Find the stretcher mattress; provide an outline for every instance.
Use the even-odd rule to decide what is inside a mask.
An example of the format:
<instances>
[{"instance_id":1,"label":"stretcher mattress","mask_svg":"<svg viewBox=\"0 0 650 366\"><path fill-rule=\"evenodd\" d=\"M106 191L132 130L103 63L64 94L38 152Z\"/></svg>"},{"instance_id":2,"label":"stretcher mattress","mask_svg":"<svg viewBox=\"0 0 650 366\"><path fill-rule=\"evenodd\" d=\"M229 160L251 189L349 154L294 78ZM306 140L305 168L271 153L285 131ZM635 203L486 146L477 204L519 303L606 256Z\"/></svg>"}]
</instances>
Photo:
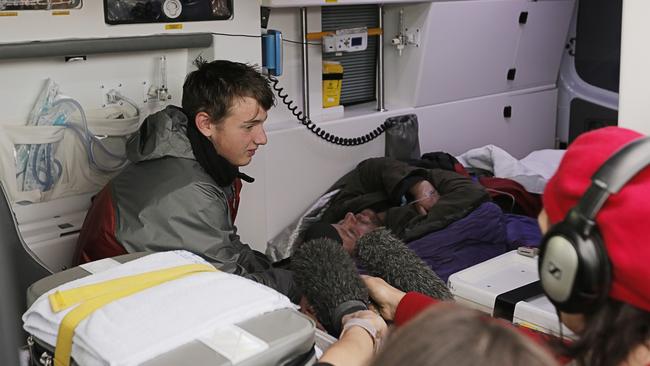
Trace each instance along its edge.
<instances>
[{"instance_id":1,"label":"stretcher mattress","mask_svg":"<svg viewBox=\"0 0 650 366\"><path fill-rule=\"evenodd\" d=\"M155 366L178 365L182 364L193 365L308 365L315 362L314 349L314 339L315 325L311 320L292 308L284 308L263 314L235 324L228 331L216 332L212 344L203 340L194 340L144 362L139 365ZM146 253L134 253L94 262L66 270L44 278L30 286L27 291L28 306L31 306L38 297L56 287L69 282L146 255ZM31 336L29 344L32 351L32 359L45 363L52 358L53 346ZM251 342L257 344L252 352L246 344ZM236 294L227 294L227 296L236 296ZM73 359L72 364L78 365ZM235 334L231 329L237 329Z\"/></svg>"}]
</instances>

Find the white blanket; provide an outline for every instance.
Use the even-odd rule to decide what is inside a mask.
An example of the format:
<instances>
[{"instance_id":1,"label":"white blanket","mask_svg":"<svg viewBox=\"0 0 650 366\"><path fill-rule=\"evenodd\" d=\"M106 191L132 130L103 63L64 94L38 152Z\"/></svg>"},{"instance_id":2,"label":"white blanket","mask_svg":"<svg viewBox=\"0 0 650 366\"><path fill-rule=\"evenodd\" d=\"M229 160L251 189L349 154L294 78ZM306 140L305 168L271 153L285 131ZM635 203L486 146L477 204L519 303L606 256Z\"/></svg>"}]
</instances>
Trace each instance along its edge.
<instances>
[{"instance_id":1,"label":"white blanket","mask_svg":"<svg viewBox=\"0 0 650 366\"><path fill-rule=\"evenodd\" d=\"M211 272L192 275L153 287L128 297L117 300L99 309L77 326L73 340L72 356L79 365L136 365L209 333L217 328L240 322L264 313L293 306L288 298L272 289L238 276L220 272ZM176 266L198 263L208 263L185 250L152 254L110 269L65 284L42 295L23 316L24 329L38 338L52 345L56 344L59 324L65 315L75 307L53 314L47 296L56 290L63 290L120 277Z\"/></svg>"},{"instance_id":2,"label":"white blanket","mask_svg":"<svg viewBox=\"0 0 650 366\"><path fill-rule=\"evenodd\" d=\"M536 151L531 153L523 159L518 160L502 149L494 145L486 145L486 146L470 150L460 156L456 157L463 166L477 168L492 171L495 177L508 178L517 182L523 186L526 191L538 194L542 194L546 183L557 169L564 154L565 150L556 150L548 149Z\"/></svg>"}]
</instances>

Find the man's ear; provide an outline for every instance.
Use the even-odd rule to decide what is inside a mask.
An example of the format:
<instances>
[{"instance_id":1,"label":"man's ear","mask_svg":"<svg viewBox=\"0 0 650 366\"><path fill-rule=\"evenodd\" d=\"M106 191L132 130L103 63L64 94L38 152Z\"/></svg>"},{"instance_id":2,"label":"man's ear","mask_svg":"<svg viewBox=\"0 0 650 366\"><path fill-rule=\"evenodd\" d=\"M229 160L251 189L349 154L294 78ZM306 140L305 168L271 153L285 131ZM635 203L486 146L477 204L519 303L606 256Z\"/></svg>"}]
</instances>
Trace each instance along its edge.
<instances>
[{"instance_id":1,"label":"man's ear","mask_svg":"<svg viewBox=\"0 0 650 366\"><path fill-rule=\"evenodd\" d=\"M325 329L318 319L315 311L305 296L303 295L301 298L299 303L300 307L300 312L306 315L312 319L315 323L317 328L321 329L321 330L325 331Z\"/></svg>"},{"instance_id":2,"label":"man's ear","mask_svg":"<svg viewBox=\"0 0 650 366\"><path fill-rule=\"evenodd\" d=\"M198 112L195 117L194 123L195 123L197 128L204 136L209 138L215 131L211 128L212 124L210 116L205 112Z\"/></svg>"},{"instance_id":3,"label":"man's ear","mask_svg":"<svg viewBox=\"0 0 650 366\"><path fill-rule=\"evenodd\" d=\"M316 319L316 313L315 311L305 296L303 295L300 300L299 304L300 308L300 311L305 314Z\"/></svg>"},{"instance_id":4,"label":"man's ear","mask_svg":"<svg viewBox=\"0 0 650 366\"><path fill-rule=\"evenodd\" d=\"M543 208L538 216L538 221L537 219L542 234L545 234L551 226L550 221L546 212Z\"/></svg>"}]
</instances>

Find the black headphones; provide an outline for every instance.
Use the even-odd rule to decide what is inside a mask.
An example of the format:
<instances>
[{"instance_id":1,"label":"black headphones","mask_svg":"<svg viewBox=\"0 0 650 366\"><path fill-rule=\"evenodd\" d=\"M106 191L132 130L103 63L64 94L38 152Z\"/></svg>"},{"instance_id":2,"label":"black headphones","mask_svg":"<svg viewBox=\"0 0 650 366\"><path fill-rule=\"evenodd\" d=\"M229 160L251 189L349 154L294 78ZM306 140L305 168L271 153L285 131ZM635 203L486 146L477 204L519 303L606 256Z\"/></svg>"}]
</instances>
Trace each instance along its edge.
<instances>
[{"instance_id":1,"label":"black headphones","mask_svg":"<svg viewBox=\"0 0 650 366\"><path fill-rule=\"evenodd\" d=\"M645 137L630 142L614 153L597 171L592 177L592 183L575 207L569 211L564 220L553 226L544 236L541 243L538 267L542 289L558 310L569 313L587 312L596 308L607 298L611 283L611 267L603 241L596 224L595 217L611 194L619 192L624 185L650 164L650 137Z\"/></svg>"}]
</instances>

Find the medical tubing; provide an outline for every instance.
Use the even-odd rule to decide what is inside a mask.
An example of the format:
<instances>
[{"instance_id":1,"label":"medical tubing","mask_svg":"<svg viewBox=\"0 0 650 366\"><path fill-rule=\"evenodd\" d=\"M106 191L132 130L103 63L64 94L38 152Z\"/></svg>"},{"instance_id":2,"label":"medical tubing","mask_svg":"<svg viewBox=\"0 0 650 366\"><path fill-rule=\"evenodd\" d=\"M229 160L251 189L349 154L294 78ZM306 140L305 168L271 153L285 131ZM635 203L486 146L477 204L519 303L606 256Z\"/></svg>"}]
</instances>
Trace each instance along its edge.
<instances>
[{"instance_id":1,"label":"medical tubing","mask_svg":"<svg viewBox=\"0 0 650 366\"><path fill-rule=\"evenodd\" d=\"M52 155L52 144L48 143L43 150L43 144L29 144L25 147L27 155L23 169L19 172L17 172L16 177L17 179L22 173L23 177L21 185L21 190L31 189L31 187L26 187L26 182L28 178L27 172L31 165L31 174L35 182L41 186L40 191L46 191L50 190L60 177L62 173L62 164ZM45 163L45 167L40 166L39 162L43 161ZM44 179L41 178L41 173L44 173Z\"/></svg>"},{"instance_id":2,"label":"medical tubing","mask_svg":"<svg viewBox=\"0 0 650 366\"><path fill-rule=\"evenodd\" d=\"M42 191L47 191L52 188L52 187L60 177L62 173L62 164L52 156L52 145L47 143L42 157L39 153L42 147L41 143L33 145L34 151L32 159L32 174L36 182L42 186ZM39 162L41 159L45 162L45 167L40 167ZM40 175L41 171L45 176L45 180L41 179ZM54 168L52 165L54 162ZM24 189L24 183L23 185L23 191Z\"/></svg>"},{"instance_id":3,"label":"medical tubing","mask_svg":"<svg viewBox=\"0 0 650 366\"><path fill-rule=\"evenodd\" d=\"M77 134L82 141L87 152L88 158L91 166L98 170L105 172L112 172L120 170L126 166L127 162L126 157L114 154L107 150L99 140L91 134L87 135L88 132L82 131L79 127L72 124L67 124L66 127L69 128ZM112 158L120 160L120 161L116 166L110 167L100 165L95 158L95 154L92 147L96 145L100 147L101 150Z\"/></svg>"},{"instance_id":4,"label":"medical tubing","mask_svg":"<svg viewBox=\"0 0 650 366\"><path fill-rule=\"evenodd\" d=\"M116 90L111 90L111 92L113 92L115 96L118 100L122 100L127 103L131 105L136 111L137 116L141 116L141 112L140 109L136 103L131 99L125 96L118 91Z\"/></svg>"},{"instance_id":5,"label":"medical tubing","mask_svg":"<svg viewBox=\"0 0 650 366\"><path fill-rule=\"evenodd\" d=\"M112 172L120 170L128 164L128 159L124 156L117 155L109 151L89 130L87 123L87 118L83 108L79 102L72 98L60 98L52 104L52 107L64 103L68 103L77 108L80 113L82 129L71 123L64 123L65 127L70 128L78 134L83 143L88 155L89 163L98 170L106 172ZM96 161L93 149L95 143L100 149L100 150L110 157L120 161L116 166L103 166Z\"/></svg>"},{"instance_id":6,"label":"medical tubing","mask_svg":"<svg viewBox=\"0 0 650 366\"><path fill-rule=\"evenodd\" d=\"M390 124L386 121L379 125L378 127L366 134L358 137L350 138L345 138L337 136L322 129L309 119L302 111L298 111L298 107L294 103L294 101L288 98L288 93L284 92L284 88L279 86L279 80L269 75L268 78L272 83L272 87L282 102L298 120L303 125L310 131L322 139L333 144L344 146L358 146L369 142L377 138L389 128Z\"/></svg>"}]
</instances>

